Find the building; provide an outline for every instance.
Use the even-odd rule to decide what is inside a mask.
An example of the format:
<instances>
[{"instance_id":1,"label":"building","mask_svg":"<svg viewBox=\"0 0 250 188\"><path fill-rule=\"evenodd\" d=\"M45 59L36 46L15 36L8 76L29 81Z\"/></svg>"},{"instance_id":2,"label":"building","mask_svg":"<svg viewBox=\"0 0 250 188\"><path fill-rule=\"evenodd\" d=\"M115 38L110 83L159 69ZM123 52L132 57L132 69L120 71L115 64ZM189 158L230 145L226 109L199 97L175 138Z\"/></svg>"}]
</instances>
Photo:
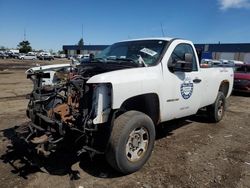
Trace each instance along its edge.
<instances>
[{"instance_id":1,"label":"building","mask_svg":"<svg viewBox=\"0 0 250 188\"><path fill-rule=\"evenodd\" d=\"M109 46L107 45L85 45L81 47L82 46L74 45L63 45L63 50L66 55L70 56L80 54L89 54L91 53L96 54L101 51L105 49L105 48Z\"/></svg>"},{"instance_id":2,"label":"building","mask_svg":"<svg viewBox=\"0 0 250 188\"><path fill-rule=\"evenodd\" d=\"M220 44L195 44L195 46L198 52L202 52L201 58L205 58L210 56L209 55L214 59L220 59L233 60L242 61L246 63L250 63L250 43L232 43L222 44L218 43Z\"/></svg>"},{"instance_id":3,"label":"building","mask_svg":"<svg viewBox=\"0 0 250 188\"><path fill-rule=\"evenodd\" d=\"M220 43L216 44L195 44L198 54L200 53L201 59L220 59L233 60L242 61L246 63L250 63L250 43L229 43L221 44L223 43ZM105 49L109 45L85 45L81 48L80 46L76 45L63 45L63 50L65 54L70 56L80 54L89 54L91 53L96 54L101 51Z\"/></svg>"}]
</instances>

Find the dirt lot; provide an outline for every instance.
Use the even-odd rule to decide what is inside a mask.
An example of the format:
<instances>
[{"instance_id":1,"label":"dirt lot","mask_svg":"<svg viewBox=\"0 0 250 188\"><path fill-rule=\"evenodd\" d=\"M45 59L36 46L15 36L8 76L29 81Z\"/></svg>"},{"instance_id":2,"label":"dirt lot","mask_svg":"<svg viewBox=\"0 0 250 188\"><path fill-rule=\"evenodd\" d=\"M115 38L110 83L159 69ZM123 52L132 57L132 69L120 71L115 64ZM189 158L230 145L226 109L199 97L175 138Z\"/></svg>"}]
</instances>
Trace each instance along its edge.
<instances>
[{"instance_id":1,"label":"dirt lot","mask_svg":"<svg viewBox=\"0 0 250 188\"><path fill-rule=\"evenodd\" d=\"M142 187L146 188L155 187L166 187L170 188L177 187L239 187L250 187L250 98L246 95L234 95L230 97L228 104L228 110L223 120L217 124L208 123L207 119L202 116L189 118L171 122L161 125L157 129L157 138L152 156L147 164L139 171L133 174L125 176L117 173L110 168L105 161L102 156L97 156L92 161L88 155L84 155L78 158L70 152L66 152L57 158L47 162L39 160L39 164L45 166L39 169L35 164L34 159L29 161L30 156L23 152L22 147L12 147L12 143L14 139L14 127L19 126L28 122L25 113L27 102L25 96L31 89L31 82L25 78L24 69L42 61L0 60L0 173L0 187L73 187ZM55 63L68 62L64 60L59 60L45 63Z\"/></svg>"}]
</instances>

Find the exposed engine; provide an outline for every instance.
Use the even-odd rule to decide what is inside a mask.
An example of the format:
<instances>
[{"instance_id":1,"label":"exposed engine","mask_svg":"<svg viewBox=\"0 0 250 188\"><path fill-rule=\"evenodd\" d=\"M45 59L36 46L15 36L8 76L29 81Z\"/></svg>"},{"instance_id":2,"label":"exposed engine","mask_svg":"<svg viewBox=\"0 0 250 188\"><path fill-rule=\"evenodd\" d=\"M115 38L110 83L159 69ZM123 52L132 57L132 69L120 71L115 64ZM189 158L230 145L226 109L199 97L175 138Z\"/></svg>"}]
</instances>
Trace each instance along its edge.
<instances>
[{"instance_id":1,"label":"exposed engine","mask_svg":"<svg viewBox=\"0 0 250 188\"><path fill-rule=\"evenodd\" d=\"M69 66L55 70L53 70L53 78L51 78L51 70L41 71L37 71L27 75L33 81L34 85L33 92L27 97L30 99L27 110L27 116L32 120L27 128L23 128L17 131L26 142L36 148L37 153L45 156L49 156L53 152L67 139L80 147L78 151L79 153L86 151L93 153L101 153L102 151L98 144L98 140L101 140L103 146L104 145L101 137L102 131L108 127L103 125L108 121L111 110L111 84L87 84L87 80L93 75L109 71L111 69L95 66L85 66L73 67ZM53 84L44 84L44 79L53 79ZM106 134L105 138L108 138Z\"/></svg>"}]
</instances>

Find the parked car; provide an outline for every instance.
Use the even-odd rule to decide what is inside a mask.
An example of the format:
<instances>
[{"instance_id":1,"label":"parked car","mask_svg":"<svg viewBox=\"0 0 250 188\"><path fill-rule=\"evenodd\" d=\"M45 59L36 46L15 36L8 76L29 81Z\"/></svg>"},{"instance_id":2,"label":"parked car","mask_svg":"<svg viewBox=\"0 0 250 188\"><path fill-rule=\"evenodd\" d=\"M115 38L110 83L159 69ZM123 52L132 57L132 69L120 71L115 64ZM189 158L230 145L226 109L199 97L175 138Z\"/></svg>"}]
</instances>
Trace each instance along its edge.
<instances>
[{"instance_id":1,"label":"parked car","mask_svg":"<svg viewBox=\"0 0 250 188\"><path fill-rule=\"evenodd\" d=\"M23 53L19 53L18 59L22 59L20 58L26 55L27 54Z\"/></svg>"},{"instance_id":2,"label":"parked car","mask_svg":"<svg viewBox=\"0 0 250 188\"><path fill-rule=\"evenodd\" d=\"M20 55L19 53L11 53L9 54L10 58L18 59Z\"/></svg>"},{"instance_id":3,"label":"parked car","mask_svg":"<svg viewBox=\"0 0 250 188\"><path fill-rule=\"evenodd\" d=\"M3 59L9 58L9 55L4 52L0 52L0 58Z\"/></svg>"},{"instance_id":4,"label":"parked car","mask_svg":"<svg viewBox=\"0 0 250 188\"><path fill-rule=\"evenodd\" d=\"M234 78L234 85L233 87L234 91L245 92L246 92L250 93L250 64L244 64L242 65L238 65L235 67Z\"/></svg>"},{"instance_id":5,"label":"parked car","mask_svg":"<svg viewBox=\"0 0 250 188\"><path fill-rule=\"evenodd\" d=\"M40 60L50 60L48 61L54 60L54 57L51 55L46 55L48 54L40 56L37 58Z\"/></svg>"},{"instance_id":6,"label":"parked car","mask_svg":"<svg viewBox=\"0 0 250 188\"><path fill-rule=\"evenodd\" d=\"M222 59L218 60L212 59L202 59L201 62L201 64L200 64L202 68L213 67L234 67L235 65L235 61L233 60L226 60Z\"/></svg>"},{"instance_id":7,"label":"parked car","mask_svg":"<svg viewBox=\"0 0 250 188\"><path fill-rule=\"evenodd\" d=\"M54 60L54 56L50 55L52 54L48 52L42 52L38 54L37 57L39 60L50 60L48 61L53 60Z\"/></svg>"},{"instance_id":8,"label":"parked car","mask_svg":"<svg viewBox=\"0 0 250 188\"><path fill-rule=\"evenodd\" d=\"M81 59L84 55L83 54L79 54L75 57L78 59Z\"/></svg>"},{"instance_id":9,"label":"parked car","mask_svg":"<svg viewBox=\"0 0 250 188\"><path fill-rule=\"evenodd\" d=\"M220 59L221 63L221 64L217 66L231 67L234 67L235 66L234 61L235 60L230 60Z\"/></svg>"},{"instance_id":10,"label":"parked car","mask_svg":"<svg viewBox=\"0 0 250 188\"><path fill-rule=\"evenodd\" d=\"M233 60L229 60L229 62L230 62L236 66L237 65L243 65L245 63L243 61Z\"/></svg>"},{"instance_id":11,"label":"parked car","mask_svg":"<svg viewBox=\"0 0 250 188\"><path fill-rule=\"evenodd\" d=\"M64 54L57 54L53 56L56 58L66 58L66 55Z\"/></svg>"},{"instance_id":12,"label":"parked car","mask_svg":"<svg viewBox=\"0 0 250 188\"><path fill-rule=\"evenodd\" d=\"M62 58L66 58L66 54L60 54L59 57Z\"/></svg>"},{"instance_id":13,"label":"parked car","mask_svg":"<svg viewBox=\"0 0 250 188\"><path fill-rule=\"evenodd\" d=\"M213 59L202 59L201 62L200 66L203 68L212 67L216 66L221 65L221 61Z\"/></svg>"},{"instance_id":14,"label":"parked car","mask_svg":"<svg viewBox=\"0 0 250 188\"><path fill-rule=\"evenodd\" d=\"M70 60L78 58L77 57L77 55L67 55L67 59Z\"/></svg>"},{"instance_id":15,"label":"parked car","mask_svg":"<svg viewBox=\"0 0 250 188\"><path fill-rule=\"evenodd\" d=\"M29 60L33 60L37 59L36 55L32 54L23 54L25 55L21 55L20 54L19 59Z\"/></svg>"}]
</instances>

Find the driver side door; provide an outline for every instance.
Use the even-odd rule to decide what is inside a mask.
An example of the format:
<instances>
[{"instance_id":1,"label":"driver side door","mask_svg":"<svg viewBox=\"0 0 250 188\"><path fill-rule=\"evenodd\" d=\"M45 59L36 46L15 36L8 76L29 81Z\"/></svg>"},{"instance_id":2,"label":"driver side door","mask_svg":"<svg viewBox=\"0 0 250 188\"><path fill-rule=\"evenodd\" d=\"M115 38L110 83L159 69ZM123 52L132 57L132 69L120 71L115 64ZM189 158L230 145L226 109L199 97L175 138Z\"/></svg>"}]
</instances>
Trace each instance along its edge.
<instances>
[{"instance_id":1,"label":"driver side door","mask_svg":"<svg viewBox=\"0 0 250 188\"><path fill-rule=\"evenodd\" d=\"M169 90L165 92L164 96L165 106L165 111L168 120L188 116L196 113L199 108L202 89L202 79L198 70L198 64L197 66L198 60L194 52L194 49L191 44L185 43L180 43L174 48L167 63L165 65L165 73L164 80L165 84ZM173 67L177 61L185 62L185 54L192 54L192 70L188 71L180 70L174 71Z\"/></svg>"}]
</instances>

